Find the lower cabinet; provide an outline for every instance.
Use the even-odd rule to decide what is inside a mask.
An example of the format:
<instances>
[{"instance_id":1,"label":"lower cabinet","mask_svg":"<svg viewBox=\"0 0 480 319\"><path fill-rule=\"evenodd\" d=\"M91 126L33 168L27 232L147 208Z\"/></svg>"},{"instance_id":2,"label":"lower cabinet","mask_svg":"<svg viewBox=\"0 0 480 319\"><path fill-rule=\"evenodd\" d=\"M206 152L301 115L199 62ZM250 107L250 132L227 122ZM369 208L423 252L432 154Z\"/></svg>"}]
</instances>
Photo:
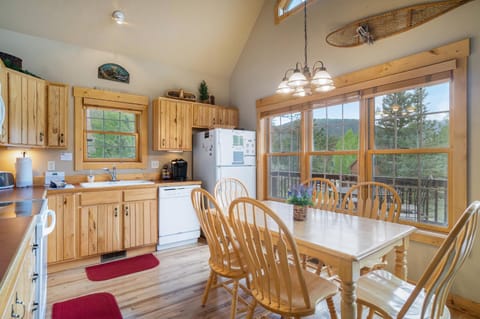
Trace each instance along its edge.
<instances>
[{"instance_id":1,"label":"lower cabinet","mask_svg":"<svg viewBox=\"0 0 480 319\"><path fill-rule=\"evenodd\" d=\"M56 214L56 226L53 231L48 237L48 254L47 259L48 263L61 262L75 259L77 257L76 250L77 235L76 234L76 225L77 225L75 213L75 196L71 193L65 194L49 195L47 196L49 209L54 210Z\"/></svg>"},{"instance_id":2,"label":"lower cabinet","mask_svg":"<svg viewBox=\"0 0 480 319\"><path fill-rule=\"evenodd\" d=\"M158 221L157 188L138 189L101 192L97 193L80 193L79 219L80 239L79 249L80 257L85 257L137 247L156 244L158 237Z\"/></svg>"},{"instance_id":3,"label":"lower cabinet","mask_svg":"<svg viewBox=\"0 0 480 319\"><path fill-rule=\"evenodd\" d=\"M27 235L28 237L27 244L22 247L19 253L20 259L10 271L14 274L16 274L16 279L13 275L11 278L12 282L12 289L6 292L5 297L2 290L0 309L1 318L33 318L35 313L34 295L36 282L33 276L34 276L35 255L33 249L33 242L34 230L33 226L31 230ZM3 305L3 298L7 297L7 302ZM7 283L5 286L9 286Z\"/></svg>"}]
</instances>

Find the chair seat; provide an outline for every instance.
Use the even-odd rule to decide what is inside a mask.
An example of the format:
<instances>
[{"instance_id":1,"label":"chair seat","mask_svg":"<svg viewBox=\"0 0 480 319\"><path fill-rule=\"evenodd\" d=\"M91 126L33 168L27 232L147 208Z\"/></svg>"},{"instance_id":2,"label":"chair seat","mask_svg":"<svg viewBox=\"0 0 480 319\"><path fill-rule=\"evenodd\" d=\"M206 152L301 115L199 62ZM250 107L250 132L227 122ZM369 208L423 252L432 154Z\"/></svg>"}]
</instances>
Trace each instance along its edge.
<instances>
[{"instance_id":1,"label":"chair seat","mask_svg":"<svg viewBox=\"0 0 480 319\"><path fill-rule=\"evenodd\" d=\"M375 270L361 277L358 282L357 291L357 301L367 306L373 306L374 309L379 309L392 318L397 318L398 314L415 287L415 286L404 281L385 270ZM426 313L422 318L421 314L425 293L421 292L407 313L403 318L408 319L416 319L420 318L427 319L431 318L430 307L426 308ZM450 318L450 314L448 309L445 305L442 319Z\"/></svg>"},{"instance_id":2,"label":"chair seat","mask_svg":"<svg viewBox=\"0 0 480 319\"><path fill-rule=\"evenodd\" d=\"M299 293L295 293L293 295L292 309L288 308L287 296L284 294L280 296L280 305L277 303L276 296L271 295L271 300L257 298L258 302L267 309L273 308L276 309L283 308L286 313L294 313L299 316L303 316L315 313L315 306L326 298L334 296L338 291L337 286L333 283L306 270L302 270L306 285L309 293L310 301L312 308L305 308L305 303L303 299L303 294ZM295 292L300 292L300 285L297 285L291 289ZM259 292L252 288L251 294L258 294ZM290 264L290 270L295 272L295 267ZM273 285L276 283L270 283Z\"/></svg>"}]
</instances>

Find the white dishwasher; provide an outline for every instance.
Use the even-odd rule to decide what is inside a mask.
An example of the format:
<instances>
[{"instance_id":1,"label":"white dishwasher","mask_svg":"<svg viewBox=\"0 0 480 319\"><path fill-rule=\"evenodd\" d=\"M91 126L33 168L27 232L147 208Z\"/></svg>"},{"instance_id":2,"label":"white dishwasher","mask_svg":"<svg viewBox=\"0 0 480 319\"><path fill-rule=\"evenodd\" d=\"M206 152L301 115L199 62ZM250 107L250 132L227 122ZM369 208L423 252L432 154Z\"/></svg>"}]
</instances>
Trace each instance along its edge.
<instances>
[{"instance_id":1,"label":"white dishwasher","mask_svg":"<svg viewBox=\"0 0 480 319\"><path fill-rule=\"evenodd\" d=\"M160 250L197 242L200 235L200 226L194 209L191 200L191 193L194 188L201 187L198 185L190 185L186 186L159 187L159 237L157 250Z\"/></svg>"}]
</instances>

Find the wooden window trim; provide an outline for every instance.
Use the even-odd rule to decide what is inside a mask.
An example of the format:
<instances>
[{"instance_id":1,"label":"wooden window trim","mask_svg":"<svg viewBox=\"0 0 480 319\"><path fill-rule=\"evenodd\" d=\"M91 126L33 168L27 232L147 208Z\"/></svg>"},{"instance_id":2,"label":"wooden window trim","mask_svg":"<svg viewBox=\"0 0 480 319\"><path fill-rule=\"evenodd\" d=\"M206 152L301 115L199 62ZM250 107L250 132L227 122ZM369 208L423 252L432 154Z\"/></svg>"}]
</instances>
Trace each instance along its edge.
<instances>
[{"instance_id":1,"label":"wooden window trim","mask_svg":"<svg viewBox=\"0 0 480 319\"><path fill-rule=\"evenodd\" d=\"M287 7L290 4L291 0L277 0L277 1L274 7L274 18L275 24L278 24L282 22L289 17L294 15L303 10L303 3L302 3L290 11L280 16L279 13L279 9ZM315 0L307 0L307 6L311 5L313 3L317 1Z\"/></svg>"},{"instance_id":2,"label":"wooden window trim","mask_svg":"<svg viewBox=\"0 0 480 319\"><path fill-rule=\"evenodd\" d=\"M258 157L257 176L261 177L257 181L258 199L266 199L267 187L266 181L268 172L264 146L266 133L268 129L267 117L278 114L296 111L304 111L307 105L344 94L351 94L356 91L360 93L364 102L366 96L375 94L375 88L387 89L390 85L392 90L399 87L399 82L405 81L415 85L419 78L426 77L444 76L446 72L451 73L451 106L450 110L451 124L454 129L450 129L450 148L449 163L467 163L467 63L470 52L470 41L468 38L444 46L419 53L337 77L334 80L337 89L330 92L314 94L310 96L298 98L275 95L262 98L256 101L257 117L257 139L258 143L257 152ZM447 232L452 227L467 205L467 165L449 165L449 178L456 187L450 187L448 208L449 224L448 229L429 229L435 231ZM359 145L365 155L369 145ZM361 104L361 112L368 112L368 107ZM367 134L367 127L363 128L363 134ZM369 176L369 172L365 172L362 176ZM361 137L361 143L365 139Z\"/></svg>"},{"instance_id":3,"label":"wooden window trim","mask_svg":"<svg viewBox=\"0 0 480 319\"><path fill-rule=\"evenodd\" d=\"M75 147L74 158L75 170L96 169L101 169L107 166L115 166L122 169L134 169L132 168L142 169L147 168L147 153L148 113L148 108L149 102L148 97L144 96L100 90L78 87L74 87L73 93L74 97L75 119ZM128 160L110 161L98 161L86 160L86 146L84 145L86 128L85 113L87 106L131 111L138 114L137 118L138 150L137 159L134 161Z\"/></svg>"}]
</instances>

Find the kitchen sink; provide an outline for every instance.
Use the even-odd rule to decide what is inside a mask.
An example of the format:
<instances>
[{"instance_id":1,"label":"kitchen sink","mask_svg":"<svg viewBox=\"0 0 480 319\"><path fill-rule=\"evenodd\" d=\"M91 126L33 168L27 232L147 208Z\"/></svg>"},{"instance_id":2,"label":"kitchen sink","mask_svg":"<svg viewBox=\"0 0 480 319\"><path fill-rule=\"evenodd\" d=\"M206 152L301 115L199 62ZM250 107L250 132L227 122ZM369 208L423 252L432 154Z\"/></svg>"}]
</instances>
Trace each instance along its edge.
<instances>
[{"instance_id":1,"label":"kitchen sink","mask_svg":"<svg viewBox=\"0 0 480 319\"><path fill-rule=\"evenodd\" d=\"M80 187L91 188L109 187L122 186L141 185L154 184L154 182L147 180L119 180L117 181L106 181L92 182L88 182L80 183Z\"/></svg>"}]
</instances>

